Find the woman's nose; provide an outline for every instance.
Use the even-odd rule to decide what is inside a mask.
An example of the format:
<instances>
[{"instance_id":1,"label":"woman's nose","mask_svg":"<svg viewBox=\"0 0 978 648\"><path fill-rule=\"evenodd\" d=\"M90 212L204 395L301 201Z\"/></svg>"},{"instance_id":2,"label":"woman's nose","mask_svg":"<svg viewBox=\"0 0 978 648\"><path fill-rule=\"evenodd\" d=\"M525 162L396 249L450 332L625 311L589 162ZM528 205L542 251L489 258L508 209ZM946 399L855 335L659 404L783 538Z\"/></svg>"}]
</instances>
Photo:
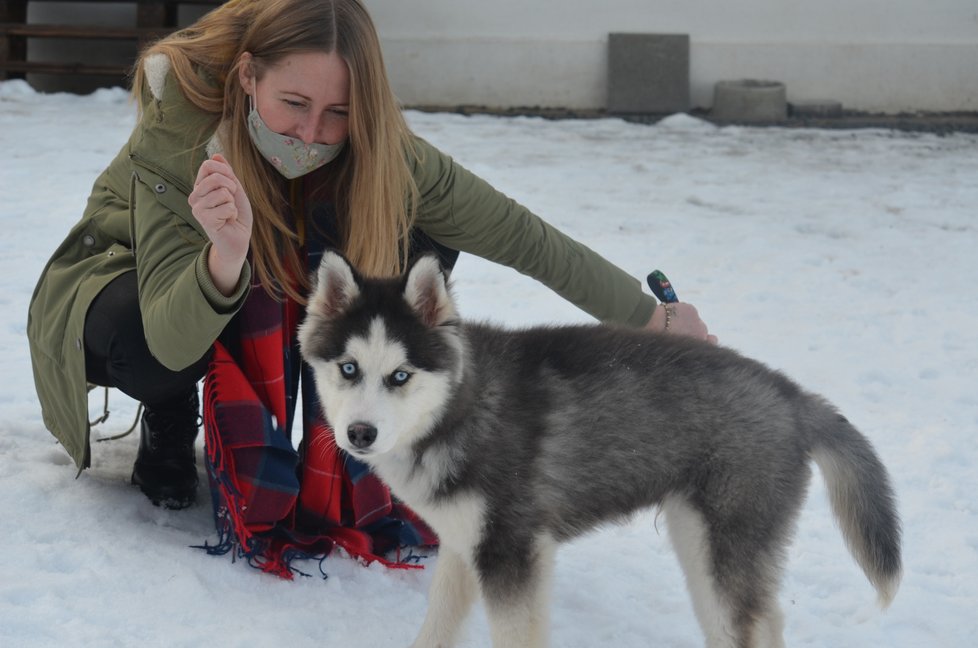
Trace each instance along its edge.
<instances>
[{"instance_id":1,"label":"woman's nose","mask_svg":"<svg viewBox=\"0 0 978 648\"><path fill-rule=\"evenodd\" d=\"M314 143L316 138L318 126L315 120L310 119L306 119L297 126L296 133L300 140L307 145Z\"/></svg>"}]
</instances>

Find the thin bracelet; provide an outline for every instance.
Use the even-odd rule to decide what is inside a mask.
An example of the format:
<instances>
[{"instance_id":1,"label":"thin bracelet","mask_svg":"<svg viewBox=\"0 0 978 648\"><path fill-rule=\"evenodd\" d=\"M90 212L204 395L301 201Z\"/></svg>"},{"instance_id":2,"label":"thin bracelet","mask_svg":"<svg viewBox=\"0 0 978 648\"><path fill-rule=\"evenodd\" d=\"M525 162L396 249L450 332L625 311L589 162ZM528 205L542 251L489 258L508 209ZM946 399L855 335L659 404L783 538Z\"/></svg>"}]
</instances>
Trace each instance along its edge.
<instances>
[{"instance_id":1,"label":"thin bracelet","mask_svg":"<svg viewBox=\"0 0 978 648\"><path fill-rule=\"evenodd\" d=\"M663 331L666 332L668 331L670 326L672 317L675 315L675 306L670 305L665 303L661 303L664 310L665 316L665 325Z\"/></svg>"}]
</instances>

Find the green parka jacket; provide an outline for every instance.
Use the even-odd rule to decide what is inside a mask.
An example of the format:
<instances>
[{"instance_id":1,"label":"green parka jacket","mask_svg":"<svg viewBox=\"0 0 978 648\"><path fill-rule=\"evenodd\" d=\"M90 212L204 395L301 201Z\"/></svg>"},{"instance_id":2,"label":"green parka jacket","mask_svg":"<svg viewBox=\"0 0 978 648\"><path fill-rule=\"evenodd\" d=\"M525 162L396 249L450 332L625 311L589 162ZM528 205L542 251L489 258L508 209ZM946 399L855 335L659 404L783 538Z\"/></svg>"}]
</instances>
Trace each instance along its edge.
<instances>
[{"instance_id":1,"label":"green parka jacket","mask_svg":"<svg viewBox=\"0 0 978 648\"><path fill-rule=\"evenodd\" d=\"M90 432L83 338L85 318L91 302L108 283L125 271L137 271L140 307L149 349L163 365L177 371L201 358L245 301L252 274L247 263L234 293L226 298L214 286L206 265L209 242L187 203L199 165L206 159L216 124L184 98L163 54L147 59L147 87L141 90L141 118L127 143L96 181L82 217L46 265L30 303L28 333L35 382L45 424L67 450L80 470L90 466ZM540 281L596 318L640 326L650 319L656 301L642 293L640 283L584 246L568 238L422 140L416 138L417 155L409 155L421 199L415 226L440 243L511 267Z\"/></svg>"}]
</instances>

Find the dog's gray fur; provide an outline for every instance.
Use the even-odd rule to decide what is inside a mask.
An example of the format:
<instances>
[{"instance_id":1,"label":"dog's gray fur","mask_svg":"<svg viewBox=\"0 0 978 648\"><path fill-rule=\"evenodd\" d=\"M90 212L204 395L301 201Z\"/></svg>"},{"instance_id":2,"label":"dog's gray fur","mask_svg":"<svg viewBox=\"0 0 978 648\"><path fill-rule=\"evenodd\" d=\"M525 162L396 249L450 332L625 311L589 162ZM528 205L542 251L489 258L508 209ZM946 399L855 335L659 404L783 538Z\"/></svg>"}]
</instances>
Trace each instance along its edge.
<instances>
[{"instance_id":1,"label":"dog's gray fur","mask_svg":"<svg viewBox=\"0 0 978 648\"><path fill-rule=\"evenodd\" d=\"M317 388L340 447L364 461L440 535L441 547L426 620L415 647L452 646L472 599L480 592L486 603L495 647L545 645L548 580L556 544L647 507L661 506L709 647L783 646L781 616L776 599L786 548L806 492L812 459L820 466L846 543L886 606L895 594L901 575L900 530L888 474L866 439L825 401L804 391L785 376L728 349L681 337L604 325L534 328L515 332L459 320L437 261L422 257L401 280L380 281L361 278L339 254L326 253L299 337L303 355L315 370Z\"/></svg>"}]
</instances>

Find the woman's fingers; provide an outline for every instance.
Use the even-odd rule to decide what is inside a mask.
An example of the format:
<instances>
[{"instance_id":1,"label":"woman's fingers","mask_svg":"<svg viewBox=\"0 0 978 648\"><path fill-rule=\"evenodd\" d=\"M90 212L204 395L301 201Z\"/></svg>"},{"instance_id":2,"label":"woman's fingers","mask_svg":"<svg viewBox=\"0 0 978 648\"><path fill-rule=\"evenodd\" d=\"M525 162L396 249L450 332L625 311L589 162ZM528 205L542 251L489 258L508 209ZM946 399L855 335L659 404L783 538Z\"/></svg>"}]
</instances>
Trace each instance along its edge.
<instances>
[{"instance_id":1,"label":"woman's fingers","mask_svg":"<svg viewBox=\"0 0 978 648\"><path fill-rule=\"evenodd\" d=\"M192 208L211 209L224 204L234 202L234 196L226 187L219 187L202 195L194 196L189 200Z\"/></svg>"}]
</instances>

